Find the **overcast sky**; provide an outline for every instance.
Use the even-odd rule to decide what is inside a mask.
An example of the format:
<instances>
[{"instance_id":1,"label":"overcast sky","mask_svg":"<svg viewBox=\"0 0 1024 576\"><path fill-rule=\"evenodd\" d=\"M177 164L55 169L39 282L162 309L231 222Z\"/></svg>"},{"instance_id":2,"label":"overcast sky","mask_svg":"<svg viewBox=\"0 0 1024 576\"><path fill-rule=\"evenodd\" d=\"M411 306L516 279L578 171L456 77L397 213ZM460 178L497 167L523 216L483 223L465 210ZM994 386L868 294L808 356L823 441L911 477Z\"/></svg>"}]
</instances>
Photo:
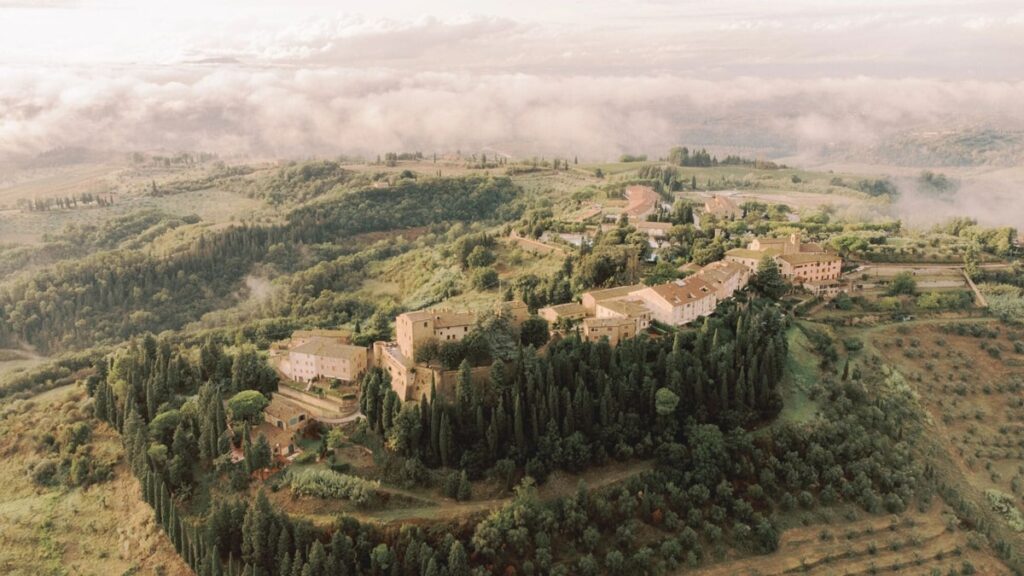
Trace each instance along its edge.
<instances>
[{"instance_id":1,"label":"overcast sky","mask_svg":"<svg viewBox=\"0 0 1024 576\"><path fill-rule=\"evenodd\" d=\"M978 123L1014 127L1024 116L1024 6L1018 1L783 0L779 1L604 0L491 2L479 0L343 2L257 1L0 0L0 155L22 155L69 144L116 149L150 148L203 149L226 153L283 156L488 147L519 154L576 153L598 157L629 151L653 152L675 143L699 142L792 151L836 144L867 143L893 130L935 130Z\"/></svg>"}]
</instances>

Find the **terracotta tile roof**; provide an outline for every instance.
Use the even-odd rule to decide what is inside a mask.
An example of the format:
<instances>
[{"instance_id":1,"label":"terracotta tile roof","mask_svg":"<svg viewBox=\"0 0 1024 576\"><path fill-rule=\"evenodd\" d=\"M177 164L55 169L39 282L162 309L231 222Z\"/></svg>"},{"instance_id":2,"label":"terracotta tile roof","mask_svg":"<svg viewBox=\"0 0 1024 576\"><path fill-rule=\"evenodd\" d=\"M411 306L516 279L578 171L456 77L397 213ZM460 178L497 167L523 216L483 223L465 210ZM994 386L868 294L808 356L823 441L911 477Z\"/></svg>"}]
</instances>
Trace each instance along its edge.
<instances>
[{"instance_id":1,"label":"terracotta tile roof","mask_svg":"<svg viewBox=\"0 0 1024 576\"><path fill-rule=\"evenodd\" d=\"M714 292L711 286L707 283L699 278L692 276L686 279L650 287L654 292L672 306L677 306L698 301L706 297L714 297Z\"/></svg>"},{"instance_id":2,"label":"terracotta tile roof","mask_svg":"<svg viewBox=\"0 0 1024 576\"><path fill-rule=\"evenodd\" d=\"M827 253L795 253L793 254L786 254L778 257L793 266L805 265L803 264L822 262L820 263L842 261L838 255Z\"/></svg>"},{"instance_id":3,"label":"terracotta tile roof","mask_svg":"<svg viewBox=\"0 0 1024 576\"><path fill-rule=\"evenodd\" d=\"M781 251L776 249L754 250L740 248L736 248L727 251L724 255L734 257L759 260L765 256L775 256L781 253Z\"/></svg>"},{"instance_id":4,"label":"terracotta tile roof","mask_svg":"<svg viewBox=\"0 0 1024 576\"><path fill-rule=\"evenodd\" d=\"M306 354L323 357L346 359L351 359L357 357L361 352L365 353L366 348L344 344L337 340L321 338L315 338L306 343L291 349L290 352Z\"/></svg>"},{"instance_id":5,"label":"terracotta tile roof","mask_svg":"<svg viewBox=\"0 0 1024 576\"><path fill-rule=\"evenodd\" d=\"M414 322L432 320L435 328L442 328L472 325L475 321L475 316L470 313L461 313L443 310L439 311L422 310L401 314Z\"/></svg>"},{"instance_id":6,"label":"terracotta tile roof","mask_svg":"<svg viewBox=\"0 0 1024 576\"><path fill-rule=\"evenodd\" d=\"M550 306L546 307L541 310L549 310L554 312L560 317L583 316L586 314L586 309L581 304L573 302Z\"/></svg>"},{"instance_id":7,"label":"terracotta tile roof","mask_svg":"<svg viewBox=\"0 0 1024 576\"><path fill-rule=\"evenodd\" d=\"M650 311L642 302L634 300L614 300L599 302L598 305L611 311L629 317L635 317L650 314Z\"/></svg>"},{"instance_id":8,"label":"terracotta tile roof","mask_svg":"<svg viewBox=\"0 0 1024 576\"><path fill-rule=\"evenodd\" d=\"M638 284L634 285L624 286L604 289L594 290L584 293L584 296L589 295L597 302L605 300L624 297L630 295L631 293L645 288L644 284Z\"/></svg>"},{"instance_id":9,"label":"terracotta tile roof","mask_svg":"<svg viewBox=\"0 0 1024 576\"><path fill-rule=\"evenodd\" d=\"M663 230L668 231L673 227L673 223L665 222L638 221L633 225L639 230Z\"/></svg>"},{"instance_id":10,"label":"terracotta tile roof","mask_svg":"<svg viewBox=\"0 0 1024 576\"><path fill-rule=\"evenodd\" d=\"M635 185L625 188L625 195L628 200L628 205L625 212L631 216L643 216L651 212L657 204L658 196L654 189L648 186Z\"/></svg>"},{"instance_id":11,"label":"terracotta tile roof","mask_svg":"<svg viewBox=\"0 0 1024 576\"><path fill-rule=\"evenodd\" d=\"M725 260L721 260L709 264L700 270L705 271L710 271L712 270L719 271L731 274L742 273L747 269L743 265L732 261Z\"/></svg>"}]
</instances>

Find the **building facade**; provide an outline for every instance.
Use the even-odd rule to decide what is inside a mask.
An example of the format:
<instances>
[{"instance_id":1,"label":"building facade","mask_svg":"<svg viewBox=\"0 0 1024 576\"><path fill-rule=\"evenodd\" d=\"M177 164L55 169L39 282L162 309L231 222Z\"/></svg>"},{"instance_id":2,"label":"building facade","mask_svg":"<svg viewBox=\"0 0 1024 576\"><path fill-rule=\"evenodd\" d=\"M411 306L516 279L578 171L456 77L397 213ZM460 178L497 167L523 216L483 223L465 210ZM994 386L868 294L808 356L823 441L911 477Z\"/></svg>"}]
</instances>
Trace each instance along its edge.
<instances>
[{"instance_id":1,"label":"building facade","mask_svg":"<svg viewBox=\"0 0 1024 576\"><path fill-rule=\"evenodd\" d=\"M301 344L290 349L288 353L288 361L283 371L290 379L300 382L309 382L323 378L331 378L349 382L357 380L366 370L368 366L367 348L345 344L334 338L317 337L309 337Z\"/></svg>"},{"instance_id":2,"label":"building facade","mask_svg":"<svg viewBox=\"0 0 1024 576\"><path fill-rule=\"evenodd\" d=\"M581 336L587 342L598 342L605 337L611 346L617 346L619 342L637 336L636 323L632 318L608 318L586 317L582 323Z\"/></svg>"},{"instance_id":3,"label":"building facade","mask_svg":"<svg viewBox=\"0 0 1024 576\"><path fill-rule=\"evenodd\" d=\"M797 254L786 254L779 257L780 271L784 277L796 284L803 284L809 282L819 283L823 281L838 280L841 273L842 259L837 255L825 253L799 253Z\"/></svg>"},{"instance_id":4,"label":"building facade","mask_svg":"<svg viewBox=\"0 0 1024 576\"><path fill-rule=\"evenodd\" d=\"M420 311L404 313L396 317L396 340L401 353L410 360L414 359L417 346L426 340L435 339L439 342L461 341L470 331L475 322L475 315L468 313L460 313L442 310L443 311Z\"/></svg>"},{"instance_id":5,"label":"building facade","mask_svg":"<svg viewBox=\"0 0 1024 576\"><path fill-rule=\"evenodd\" d=\"M627 320L633 323L633 336L648 329L653 316L651 311L641 299L608 300L597 303L594 319L606 319Z\"/></svg>"},{"instance_id":6,"label":"building facade","mask_svg":"<svg viewBox=\"0 0 1024 576\"><path fill-rule=\"evenodd\" d=\"M638 298L642 299L652 313L653 319L672 326L681 326L713 313L717 305L717 299L714 289L698 277L690 277L685 279L645 288L635 293Z\"/></svg>"}]
</instances>

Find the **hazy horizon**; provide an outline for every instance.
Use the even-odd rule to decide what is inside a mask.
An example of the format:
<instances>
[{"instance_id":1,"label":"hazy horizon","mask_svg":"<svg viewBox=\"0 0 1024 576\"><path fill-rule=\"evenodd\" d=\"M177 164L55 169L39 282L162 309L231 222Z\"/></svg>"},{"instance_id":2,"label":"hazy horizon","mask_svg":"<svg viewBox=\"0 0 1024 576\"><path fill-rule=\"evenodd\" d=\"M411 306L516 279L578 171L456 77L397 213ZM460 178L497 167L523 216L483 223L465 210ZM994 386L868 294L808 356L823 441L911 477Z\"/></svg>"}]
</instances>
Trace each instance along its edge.
<instances>
[{"instance_id":1,"label":"hazy horizon","mask_svg":"<svg viewBox=\"0 0 1024 576\"><path fill-rule=\"evenodd\" d=\"M678 143L750 148L760 156L816 156L821 150L872 145L893 134L971 128L1019 129L1024 105L1024 83L1018 55L1024 47L1024 9L1012 2L782 2L768 8L751 1L718 3L660 1L543 3L443 2L426 10L416 2L348 3L342 10L326 2L178 3L6 0L0 10L0 157L22 157L66 145L116 150L153 149L207 150L224 154L289 157L317 154L372 154L390 150L492 149L516 155L555 154L604 159L626 152L657 154Z\"/></svg>"}]
</instances>

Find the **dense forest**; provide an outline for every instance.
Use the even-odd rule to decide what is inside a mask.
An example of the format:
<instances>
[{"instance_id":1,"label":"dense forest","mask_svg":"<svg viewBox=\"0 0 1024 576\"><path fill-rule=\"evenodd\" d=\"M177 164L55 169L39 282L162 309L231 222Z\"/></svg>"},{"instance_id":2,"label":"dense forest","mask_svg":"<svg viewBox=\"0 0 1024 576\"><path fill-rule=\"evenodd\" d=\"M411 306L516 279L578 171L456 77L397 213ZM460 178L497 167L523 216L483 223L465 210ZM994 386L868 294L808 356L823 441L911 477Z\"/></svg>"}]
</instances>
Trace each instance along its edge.
<instances>
[{"instance_id":1,"label":"dense forest","mask_svg":"<svg viewBox=\"0 0 1024 576\"><path fill-rule=\"evenodd\" d=\"M470 383L468 361L463 364L456 401L448 403L439 396L403 405L391 389L385 372L374 370L364 380L361 401L372 428L384 435L398 454L413 460L418 465L460 467L475 479L500 460L507 459L526 468L537 481L556 468L577 472L593 464L633 454L637 447L650 448L681 433L690 418L700 422L721 422L730 427L772 416L782 405L776 389L787 351L782 319L774 309L758 312L736 309L720 318L710 319L701 330L655 341L639 338L613 349L606 343L587 343L571 337L552 346L544 356L523 348L514 361L493 363L488 386L477 388Z\"/></svg>"},{"instance_id":2,"label":"dense forest","mask_svg":"<svg viewBox=\"0 0 1024 576\"><path fill-rule=\"evenodd\" d=\"M773 415L781 407L776 389L786 351L785 323L774 307L733 308L696 331L661 340L633 339L615 348L567 338L541 354L528 347L518 349L510 361L496 363L488 384L477 387L462 382L455 401L396 402L376 371L363 384L368 427L386 438L387 451L410 467L443 466L455 476L504 474L511 484L527 473L510 502L475 524L383 531L342 515L332 527L317 527L276 510L262 493L247 499L250 465L267 457L265 438L252 438L234 399L247 394L272 394L276 381L257 352L245 346L230 354L210 340L197 348L147 336L101 362L87 383L98 416L120 429L132 468L142 483L143 494L184 559L201 575L466 574L503 573L510 565L523 574L661 573L717 555L725 545L760 553L778 546L778 532L772 511L849 501L871 511L899 512L915 498L913 487L918 474L901 443L915 428L900 400L869 398L858 381L833 382L822 402L823 417L812 426L778 425L753 434L744 430ZM655 458L655 468L618 486L549 501L539 500L533 484L555 468L576 470L611 459ZM209 476L240 495L198 501L196 490ZM232 444L244 448L248 460L234 464L225 455ZM657 535L638 538L639 531Z\"/></svg>"},{"instance_id":3,"label":"dense forest","mask_svg":"<svg viewBox=\"0 0 1024 576\"><path fill-rule=\"evenodd\" d=\"M0 345L26 343L46 352L120 341L143 332L177 328L211 310L226 307L253 265L276 253L286 260L302 246L328 242L344 243L343 239L357 234L455 221L504 220L519 215L512 203L519 190L506 178L457 178L405 182L393 188L359 190L289 211L284 224L268 226L242 224L200 235L194 243L166 256L128 249L107 250L75 261L67 262L0 288Z\"/></svg>"}]
</instances>

